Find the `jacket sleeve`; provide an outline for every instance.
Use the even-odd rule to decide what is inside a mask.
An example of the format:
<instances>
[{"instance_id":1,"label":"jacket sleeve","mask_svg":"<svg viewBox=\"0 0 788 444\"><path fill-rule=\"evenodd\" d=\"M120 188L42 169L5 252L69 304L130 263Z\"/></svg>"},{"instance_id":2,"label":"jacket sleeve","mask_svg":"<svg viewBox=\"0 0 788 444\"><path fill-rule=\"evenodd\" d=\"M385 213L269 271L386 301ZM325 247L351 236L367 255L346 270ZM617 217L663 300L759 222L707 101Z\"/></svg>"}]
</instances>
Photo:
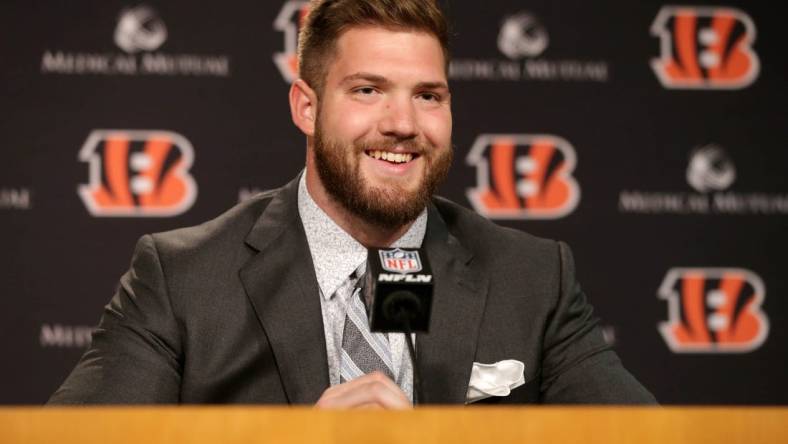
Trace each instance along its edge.
<instances>
[{"instance_id":1,"label":"jacket sleeve","mask_svg":"<svg viewBox=\"0 0 788 444\"><path fill-rule=\"evenodd\" d=\"M62 385L50 398L48 404L132 404L175 403L179 402L179 390L182 367L180 333L168 295L165 277L153 237L146 235L139 240L136 246L130 270L122 276L117 292L107 306L97 328L93 333L91 346Z\"/></svg>"},{"instance_id":2,"label":"jacket sleeve","mask_svg":"<svg viewBox=\"0 0 788 444\"><path fill-rule=\"evenodd\" d=\"M623 366L617 355L605 342L597 325L598 320L593 316L592 309L575 278L574 263L570 249L566 244L559 242L558 249L560 268L560 292L556 305L547 320L544 342L542 364L541 401L545 403L572 404L656 404L655 398Z\"/></svg>"}]
</instances>

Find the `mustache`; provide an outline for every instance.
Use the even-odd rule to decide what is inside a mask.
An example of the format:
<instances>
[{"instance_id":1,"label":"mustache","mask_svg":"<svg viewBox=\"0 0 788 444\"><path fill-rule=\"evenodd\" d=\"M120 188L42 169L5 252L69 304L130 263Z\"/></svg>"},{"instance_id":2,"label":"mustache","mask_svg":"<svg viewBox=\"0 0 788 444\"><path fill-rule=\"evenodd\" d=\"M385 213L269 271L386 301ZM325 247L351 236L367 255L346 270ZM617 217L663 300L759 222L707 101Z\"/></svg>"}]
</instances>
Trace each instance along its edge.
<instances>
[{"instance_id":1,"label":"mustache","mask_svg":"<svg viewBox=\"0 0 788 444\"><path fill-rule=\"evenodd\" d=\"M392 151L398 147L404 148L406 151L418 154L423 154L430 150L428 146L413 139L378 139L374 140L369 140L361 141L355 144L356 148L359 152L363 152L373 150L379 150Z\"/></svg>"}]
</instances>

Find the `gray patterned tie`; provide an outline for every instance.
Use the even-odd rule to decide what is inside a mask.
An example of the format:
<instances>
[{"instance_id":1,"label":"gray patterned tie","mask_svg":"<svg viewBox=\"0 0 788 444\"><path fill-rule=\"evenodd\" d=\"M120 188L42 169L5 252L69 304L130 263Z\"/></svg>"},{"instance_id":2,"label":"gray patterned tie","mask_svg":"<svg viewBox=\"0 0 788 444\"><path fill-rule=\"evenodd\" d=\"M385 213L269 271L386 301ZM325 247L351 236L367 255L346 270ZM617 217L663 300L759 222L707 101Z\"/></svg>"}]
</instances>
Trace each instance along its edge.
<instances>
[{"instance_id":1,"label":"gray patterned tie","mask_svg":"<svg viewBox=\"0 0 788 444\"><path fill-rule=\"evenodd\" d=\"M376 370L382 372L391 379L395 381L394 370L389 343L385 333L371 333L365 306L361 296L361 289L359 285L354 285L358 280L359 270L365 269L361 266L337 291L340 295L352 292L347 304L347 312L343 331L340 376L341 384Z\"/></svg>"}]
</instances>

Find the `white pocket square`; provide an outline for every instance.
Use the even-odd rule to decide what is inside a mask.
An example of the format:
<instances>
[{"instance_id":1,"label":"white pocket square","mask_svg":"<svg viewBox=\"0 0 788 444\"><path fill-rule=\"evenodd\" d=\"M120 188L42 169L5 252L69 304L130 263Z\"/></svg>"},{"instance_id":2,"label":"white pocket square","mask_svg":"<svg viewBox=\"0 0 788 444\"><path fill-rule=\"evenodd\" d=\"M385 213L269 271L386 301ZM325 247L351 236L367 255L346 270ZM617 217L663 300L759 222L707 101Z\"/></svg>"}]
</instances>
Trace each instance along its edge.
<instances>
[{"instance_id":1,"label":"white pocket square","mask_svg":"<svg viewBox=\"0 0 788 444\"><path fill-rule=\"evenodd\" d=\"M524 364L519 361L510 359L499 361L493 364L486 364L474 362L473 365L468 390L466 396L466 404L478 401L493 396L508 396L512 390L524 384Z\"/></svg>"}]
</instances>

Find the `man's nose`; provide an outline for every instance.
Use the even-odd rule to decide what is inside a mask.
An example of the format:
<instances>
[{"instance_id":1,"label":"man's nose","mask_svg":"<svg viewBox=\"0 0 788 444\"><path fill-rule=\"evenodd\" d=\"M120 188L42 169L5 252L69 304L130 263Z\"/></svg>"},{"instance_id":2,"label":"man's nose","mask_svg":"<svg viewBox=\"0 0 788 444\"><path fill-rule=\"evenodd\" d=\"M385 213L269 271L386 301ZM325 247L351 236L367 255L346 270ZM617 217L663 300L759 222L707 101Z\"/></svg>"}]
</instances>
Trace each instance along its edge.
<instances>
[{"instance_id":1,"label":"man's nose","mask_svg":"<svg viewBox=\"0 0 788 444\"><path fill-rule=\"evenodd\" d=\"M416 137L418 132L418 124L414 105L410 99L401 98L397 98L389 101L386 105L384 112L385 113L379 124L380 132L384 135L401 139L410 139Z\"/></svg>"}]
</instances>

